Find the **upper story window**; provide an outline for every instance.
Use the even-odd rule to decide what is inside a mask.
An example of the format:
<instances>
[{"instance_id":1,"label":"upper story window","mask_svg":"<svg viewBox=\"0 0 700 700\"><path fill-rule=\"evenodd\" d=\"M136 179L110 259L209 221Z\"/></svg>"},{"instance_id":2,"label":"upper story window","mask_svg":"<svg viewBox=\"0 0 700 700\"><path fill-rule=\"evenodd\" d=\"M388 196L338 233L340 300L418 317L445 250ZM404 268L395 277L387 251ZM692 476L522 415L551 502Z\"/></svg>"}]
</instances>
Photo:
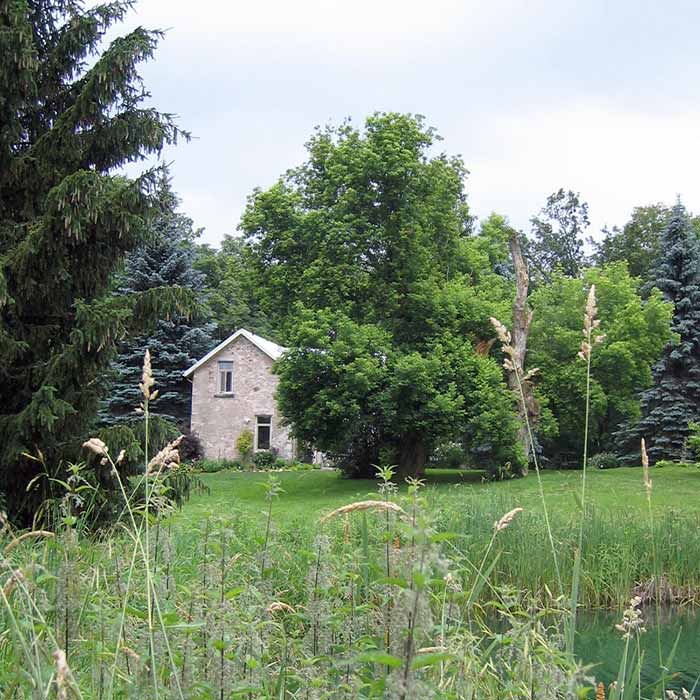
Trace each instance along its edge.
<instances>
[{"instance_id":1,"label":"upper story window","mask_svg":"<svg viewBox=\"0 0 700 700\"><path fill-rule=\"evenodd\" d=\"M229 394L233 393L233 361L219 361L218 364L219 378L218 389L218 393L223 394Z\"/></svg>"}]
</instances>

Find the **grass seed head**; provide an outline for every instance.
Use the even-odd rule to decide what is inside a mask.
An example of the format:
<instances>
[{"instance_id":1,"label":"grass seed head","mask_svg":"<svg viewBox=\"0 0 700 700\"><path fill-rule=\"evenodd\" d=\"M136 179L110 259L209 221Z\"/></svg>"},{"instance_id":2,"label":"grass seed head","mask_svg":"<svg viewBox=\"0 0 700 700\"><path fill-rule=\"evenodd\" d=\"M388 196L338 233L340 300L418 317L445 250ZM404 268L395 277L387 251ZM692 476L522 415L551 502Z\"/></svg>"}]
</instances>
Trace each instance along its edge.
<instances>
[{"instance_id":1,"label":"grass seed head","mask_svg":"<svg viewBox=\"0 0 700 700\"><path fill-rule=\"evenodd\" d=\"M147 348L145 352L142 373L142 380L139 387L145 400L149 401L152 397L150 389L155 383L153 376L151 362L150 350Z\"/></svg>"},{"instance_id":2,"label":"grass seed head","mask_svg":"<svg viewBox=\"0 0 700 700\"><path fill-rule=\"evenodd\" d=\"M108 453L108 448L106 444L100 439L96 437L92 437L83 443L83 447L91 451L98 456L107 457Z\"/></svg>"},{"instance_id":3,"label":"grass seed head","mask_svg":"<svg viewBox=\"0 0 700 700\"><path fill-rule=\"evenodd\" d=\"M340 515L348 514L355 511L378 510L390 511L405 515L405 511L398 505L390 501L366 500L368 501L359 501L346 505L334 510L321 518L320 522L324 523Z\"/></svg>"},{"instance_id":4,"label":"grass seed head","mask_svg":"<svg viewBox=\"0 0 700 700\"><path fill-rule=\"evenodd\" d=\"M512 522L517 515L523 511L523 507L516 507L510 511L505 514L502 518L494 523L494 528L497 533L507 528Z\"/></svg>"},{"instance_id":5,"label":"grass seed head","mask_svg":"<svg viewBox=\"0 0 700 700\"><path fill-rule=\"evenodd\" d=\"M648 495L651 495L652 487L652 480L650 479L649 468L649 461L644 438L641 438L641 458L643 470L643 479Z\"/></svg>"}]
</instances>

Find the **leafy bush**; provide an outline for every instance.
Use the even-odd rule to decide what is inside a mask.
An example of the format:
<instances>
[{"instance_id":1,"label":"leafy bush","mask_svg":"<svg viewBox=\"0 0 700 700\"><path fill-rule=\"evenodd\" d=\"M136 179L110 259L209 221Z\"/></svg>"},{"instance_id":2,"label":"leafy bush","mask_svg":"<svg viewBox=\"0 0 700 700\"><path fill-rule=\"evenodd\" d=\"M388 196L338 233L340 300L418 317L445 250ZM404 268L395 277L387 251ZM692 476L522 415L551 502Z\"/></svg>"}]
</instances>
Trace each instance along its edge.
<instances>
[{"instance_id":1,"label":"leafy bush","mask_svg":"<svg viewBox=\"0 0 700 700\"><path fill-rule=\"evenodd\" d=\"M688 426L690 433L687 439L687 447L695 461L700 461L700 423L693 421L689 421Z\"/></svg>"},{"instance_id":2,"label":"leafy bush","mask_svg":"<svg viewBox=\"0 0 700 700\"><path fill-rule=\"evenodd\" d=\"M609 469L621 467L619 458L615 454L608 452L599 452L590 459L588 464L591 468L604 469Z\"/></svg>"},{"instance_id":3,"label":"leafy bush","mask_svg":"<svg viewBox=\"0 0 700 700\"><path fill-rule=\"evenodd\" d=\"M238 453L244 461L248 461L252 453L254 444L254 437L252 431L248 429L244 429L237 437L235 446Z\"/></svg>"},{"instance_id":4,"label":"leafy bush","mask_svg":"<svg viewBox=\"0 0 700 700\"><path fill-rule=\"evenodd\" d=\"M467 456L463 447L459 442L445 442L438 445L432 457L431 462L431 466L449 469L459 469L464 466L467 460Z\"/></svg>"},{"instance_id":5,"label":"leafy bush","mask_svg":"<svg viewBox=\"0 0 700 700\"><path fill-rule=\"evenodd\" d=\"M242 463L236 460L218 459L201 459L196 464L196 468L206 473L214 473L229 469L242 469L243 467Z\"/></svg>"},{"instance_id":6,"label":"leafy bush","mask_svg":"<svg viewBox=\"0 0 700 700\"><path fill-rule=\"evenodd\" d=\"M687 467L685 468L693 467L697 467L699 463L693 462L681 461L677 462L672 460L660 460L654 463L654 468L661 468L673 466L680 467Z\"/></svg>"},{"instance_id":7,"label":"leafy bush","mask_svg":"<svg viewBox=\"0 0 700 700\"><path fill-rule=\"evenodd\" d=\"M179 446L179 450L180 456L183 462L191 462L199 459L203 457L203 447L200 439L197 433L188 430L183 434L183 438Z\"/></svg>"},{"instance_id":8,"label":"leafy bush","mask_svg":"<svg viewBox=\"0 0 700 700\"><path fill-rule=\"evenodd\" d=\"M253 463L256 469L262 469L260 470L275 468L277 457L272 451L258 451L253 456Z\"/></svg>"}]
</instances>

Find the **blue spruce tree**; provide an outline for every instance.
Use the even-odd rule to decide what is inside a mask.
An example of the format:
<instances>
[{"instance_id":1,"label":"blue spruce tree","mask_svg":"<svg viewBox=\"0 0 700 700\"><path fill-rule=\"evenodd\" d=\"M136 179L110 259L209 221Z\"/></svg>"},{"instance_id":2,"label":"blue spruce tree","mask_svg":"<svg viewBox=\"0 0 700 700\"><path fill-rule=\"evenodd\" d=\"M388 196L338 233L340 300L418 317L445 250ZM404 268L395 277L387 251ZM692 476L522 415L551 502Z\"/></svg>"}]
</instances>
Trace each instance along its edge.
<instances>
[{"instance_id":1,"label":"blue spruce tree","mask_svg":"<svg viewBox=\"0 0 700 700\"><path fill-rule=\"evenodd\" d=\"M638 453L639 440L643 437L647 443L650 460L654 462L663 459L684 459L689 431L688 423L700 417L700 257L697 240L692 228L690 218L680 201L675 206L661 241L660 256L656 264L654 285L663 292L665 298L675 303L672 329L678 338L667 345L660 360L653 368L653 384L641 397L641 419L634 429L626 435L637 444L629 446Z\"/></svg>"},{"instance_id":2,"label":"blue spruce tree","mask_svg":"<svg viewBox=\"0 0 700 700\"><path fill-rule=\"evenodd\" d=\"M101 418L105 426L131 422L142 397L138 388L145 349L149 348L152 358L154 376L159 393L158 399L151 407L151 414L184 427L189 423L190 399L190 384L181 374L216 344L213 338L214 324L203 318L201 303L200 312L193 317L175 313L159 320L151 333L129 337L120 347L118 356L112 366L112 381L102 407ZM149 241L128 257L123 274L118 281L117 295L125 296L163 287L178 287L190 290L201 302L205 276L193 268L196 251L194 242L199 232L193 230L192 220L176 210L179 202L167 182L163 181L160 189L161 215L155 220Z\"/></svg>"}]
</instances>

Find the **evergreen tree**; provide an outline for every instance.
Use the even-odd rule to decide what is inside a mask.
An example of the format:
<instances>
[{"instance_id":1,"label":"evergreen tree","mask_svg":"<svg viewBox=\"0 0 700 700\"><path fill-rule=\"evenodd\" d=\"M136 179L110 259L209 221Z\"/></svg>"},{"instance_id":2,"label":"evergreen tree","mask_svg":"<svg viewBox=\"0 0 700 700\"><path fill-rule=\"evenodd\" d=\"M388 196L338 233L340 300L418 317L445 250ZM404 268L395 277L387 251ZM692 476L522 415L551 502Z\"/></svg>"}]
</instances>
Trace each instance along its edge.
<instances>
[{"instance_id":1,"label":"evergreen tree","mask_svg":"<svg viewBox=\"0 0 700 700\"><path fill-rule=\"evenodd\" d=\"M151 407L151 413L184 426L189 422L190 404L190 384L181 374L216 345L213 336L214 324L191 318L176 312L158 321L153 332L132 336L120 346L118 355L112 366L114 378L101 412L102 421L108 425L127 422L134 417L134 410L141 401L138 386L145 348L149 347L153 360L153 371L160 398ZM191 219L176 211L178 200L164 181L160 195L162 212L154 222L152 236L147 243L129 256L118 286L117 295L131 295L162 287L176 287L190 289L199 300L204 286L204 276L193 268L195 253L194 240L199 233L194 231Z\"/></svg>"},{"instance_id":2,"label":"evergreen tree","mask_svg":"<svg viewBox=\"0 0 700 700\"><path fill-rule=\"evenodd\" d=\"M642 394L641 405L642 418L634 429L626 436L631 440L630 449L638 454L639 438L645 438L651 460L684 458L689 422L697 419L700 411L700 255L690 219L681 203L674 205L669 223L662 237L659 258L655 271L655 285L674 306L674 314L671 327L679 340L667 344L659 361L653 368L653 386Z\"/></svg>"},{"instance_id":3,"label":"evergreen tree","mask_svg":"<svg viewBox=\"0 0 700 700\"><path fill-rule=\"evenodd\" d=\"M147 96L138 73L138 65L152 56L160 34L139 27L101 50L100 44L109 27L122 19L132 2L119 0L86 9L80 0L6 0L0 4L0 396L0 492L5 492L10 515L29 514L45 494L25 491L28 483L43 467L25 455L41 450L48 468L57 470L63 457L74 458L88 423L94 418L100 391L99 379L113 358L117 341L135 329L143 330L152 320L190 304L190 294L178 289L154 289L127 296L107 296L111 278L126 254L141 244L152 209L156 173L151 169L135 180L114 173L123 165L162 151L164 144L176 142L179 132L171 117L141 105Z\"/></svg>"}]
</instances>

